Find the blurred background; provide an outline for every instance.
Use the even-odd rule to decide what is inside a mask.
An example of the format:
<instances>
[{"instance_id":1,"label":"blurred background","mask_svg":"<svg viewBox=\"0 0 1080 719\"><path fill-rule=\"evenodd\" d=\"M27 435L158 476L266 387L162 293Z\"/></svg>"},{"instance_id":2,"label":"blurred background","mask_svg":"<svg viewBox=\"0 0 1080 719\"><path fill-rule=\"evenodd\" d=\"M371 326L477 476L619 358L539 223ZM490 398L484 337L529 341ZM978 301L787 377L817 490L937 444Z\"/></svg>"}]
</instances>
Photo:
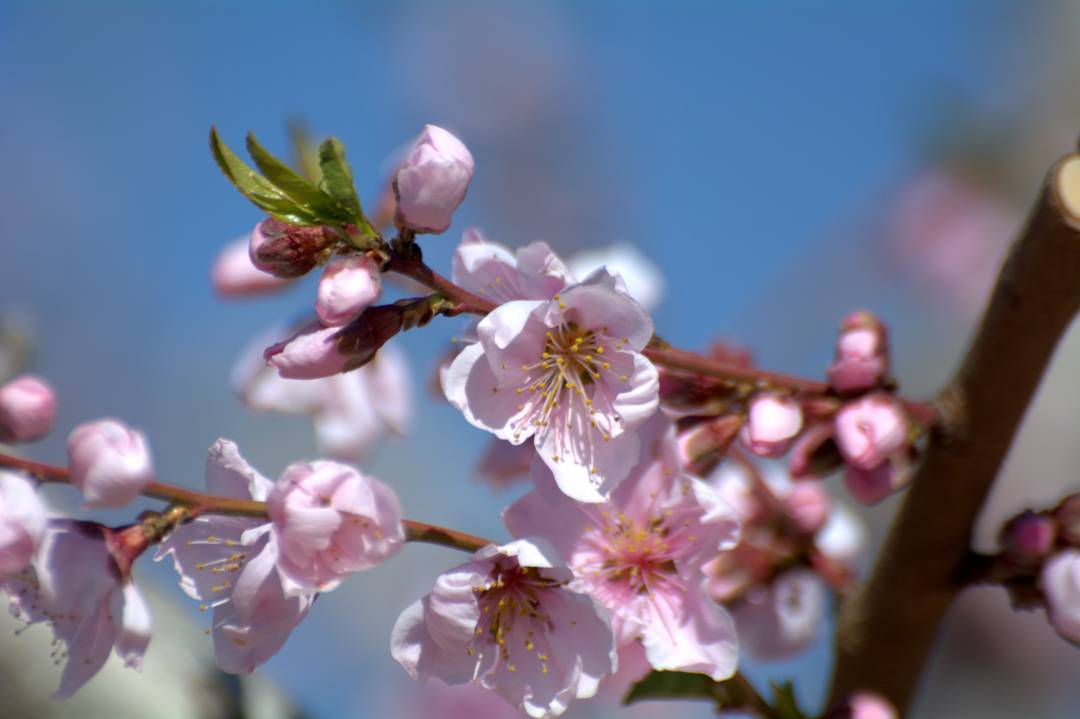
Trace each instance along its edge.
<instances>
[{"instance_id":1,"label":"blurred background","mask_svg":"<svg viewBox=\"0 0 1080 719\"><path fill-rule=\"evenodd\" d=\"M818 376L828 362L839 318L859 306L880 312L892 330L896 372L907 394L926 397L947 377L966 341L995 268L1050 162L1074 147L1080 130L1080 9L1075 3L941 2L375 2L0 2L0 315L31 347L30 367L55 385L62 403L55 433L25 452L41 461L63 462L65 434L77 423L102 416L119 416L148 433L162 480L201 488L204 451L217 436L230 437L267 476L315 452L308 420L247 413L230 391L229 371L249 341L272 324L309 309L311 283L264 301L224 302L211 293L208 270L217 251L261 218L221 177L205 145L212 122L235 148L252 128L268 148L287 154L286 119L301 118L318 137L334 133L346 143L364 201L375 204L390 155L429 122L448 127L467 142L478 166L468 197L447 234L422 239L428 260L444 271L463 228L477 224L493 239L515 246L542 238L564 253L624 240L641 248L665 274L667 293L654 315L658 329L675 344L698 349L721 337L747 344L767 368ZM327 595L252 684L214 674L204 618L178 589L171 568L143 560L135 573L155 597L155 635L141 676L115 665L65 705L48 701L58 673L47 657L48 630L5 631L0 659L1 716L368 717L494 716L467 694L418 689L388 655L389 631L398 613L462 558L449 550L409 545L399 558ZM1075 717L1080 652L1050 632L1040 612L1014 616L1002 591L974 590L954 607L914 717ZM475 466L489 439L428 391L432 369L461 324L444 320L401 339L413 371L417 408L410 433L382 444L363 467L398 489L408 516L502 539L499 512L520 490L497 492L475 480ZM1080 479L1080 443L1075 442L1080 337L1069 336L984 517L977 542L990 549L1000 521L1028 504L1047 505ZM753 680L792 677L805 705L820 703L832 660L828 627L813 651L794 662L745 665ZM577 706L570 716L712 716L708 706L647 704L621 714L610 699ZM896 500L864 514L876 542ZM49 493L56 506L75 509L75 497L62 490Z\"/></svg>"}]
</instances>

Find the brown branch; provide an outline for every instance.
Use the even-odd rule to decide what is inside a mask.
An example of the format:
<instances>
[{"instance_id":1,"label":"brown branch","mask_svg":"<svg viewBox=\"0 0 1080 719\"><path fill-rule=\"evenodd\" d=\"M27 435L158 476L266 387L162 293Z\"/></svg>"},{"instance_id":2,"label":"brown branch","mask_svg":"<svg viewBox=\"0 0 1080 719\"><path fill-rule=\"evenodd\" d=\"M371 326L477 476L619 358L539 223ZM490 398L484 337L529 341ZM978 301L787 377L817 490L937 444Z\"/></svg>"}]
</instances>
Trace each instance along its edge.
<instances>
[{"instance_id":1,"label":"brown branch","mask_svg":"<svg viewBox=\"0 0 1080 719\"><path fill-rule=\"evenodd\" d=\"M905 716L946 610L963 587L962 568L969 546L974 523L1058 343L1080 307L1080 155L1071 155L1058 162L1051 170L1027 224L1009 252L974 339L958 371L936 400L939 417L924 460L907 492L869 581L841 608L836 639L837 661L831 693L833 703L859 689L876 690L891 700Z\"/></svg>"},{"instance_id":2,"label":"brown branch","mask_svg":"<svg viewBox=\"0 0 1080 719\"><path fill-rule=\"evenodd\" d=\"M207 494L152 481L143 491L142 495L188 508L187 518L208 514L221 514L264 518L268 516L266 503ZM474 552L493 542L477 536L418 521L404 519L402 523L408 541L428 543L470 552ZM37 462L10 455L0 454L0 466L21 470L45 483L69 483L69 473L66 468Z\"/></svg>"}]
</instances>

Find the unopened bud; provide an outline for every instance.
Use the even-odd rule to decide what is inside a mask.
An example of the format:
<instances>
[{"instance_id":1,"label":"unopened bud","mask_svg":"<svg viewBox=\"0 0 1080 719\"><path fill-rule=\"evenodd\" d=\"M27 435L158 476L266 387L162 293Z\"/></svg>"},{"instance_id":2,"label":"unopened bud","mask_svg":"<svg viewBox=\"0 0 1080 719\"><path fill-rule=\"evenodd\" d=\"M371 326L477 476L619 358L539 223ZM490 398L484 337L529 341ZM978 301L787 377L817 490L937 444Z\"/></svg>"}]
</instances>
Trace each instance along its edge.
<instances>
[{"instance_id":1,"label":"unopened bud","mask_svg":"<svg viewBox=\"0 0 1080 719\"><path fill-rule=\"evenodd\" d=\"M883 464L887 459L907 446L909 439L909 425L903 408L892 396L884 393L877 393L846 403L836 415L835 432L837 446L849 465L864 470L871 470Z\"/></svg>"},{"instance_id":2,"label":"unopened bud","mask_svg":"<svg viewBox=\"0 0 1080 719\"><path fill-rule=\"evenodd\" d=\"M883 697L873 692L856 692L848 700L825 715L825 719L899 719L899 713L891 703Z\"/></svg>"},{"instance_id":3,"label":"unopened bud","mask_svg":"<svg viewBox=\"0 0 1080 719\"><path fill-rule=\"evenodd\" d=\"M407 155L394 180L394 190L397 200L395 220L398 225L416 232L441 233L449 227L454 213L465 197L474 169L474 160L466 146L447 130L428 124Z\"/></svg>"},{"instance_id":4,"label":"unopened bud","mask_svg":"<svg viewBox=\"0 0 1080 719\"><path fill-rule=\"evenodd\" d=\"M745 447L754 454L765 457L778 457L784 454L802 428L803 420L801 408L798 401L792 398L768 393L754 395L749 404L747 422L740 432L740 439Z\"/></svg>"},{"instance_id":5,"label":"unopened bud","mask_svg":"<svg viewBox=\"0 0 1080 719\"><path fill-rule=\"evenodd\" d=\"M806 428L792 446L789 461L789 471L794 479L815 479L823 477L843 465L843 458L840 454L833 439L833 424L829 422L819 422Z\"/></svg>"},{"instance_id":6,"label":"unopened bud","mask_svg":"<svg viewBox=\"0 0 1080 719\"><path fill-rule=\"evenodd\" d=\"M879 385L888 373L887 330L877 317L868 312L860 311L848 315L842 324L837 341L835 358L827 373L830 385L840 394L851 394L867 391Z\"/></svg>"},{"instance_id":7,"label":"unopened bud","mask_svg":"<svg viewBox=\"0 0 1080 719\"><path fill-rule=\"evenodd\" d=\"M849 492L856 500L865 505L870 506L877 504L904 485L907 479L907 473L900 471L890 462L885 462L869 470L850 465L846 469L844 477L844 484Z\"/></svg>"},{"instance_id":8,"label":"unopened bud","mask_svg":"<svg viewBox=\"0 0 1080 719\"><path fill-rule=\"evenodd\" d=\"M260 270L281 278L296 278L304 275L314 268L329 250L340 241L340 237L332 228L290 225L273 218L268 218L257 224L250 237L249 254L252 264Z\"/></svg>"},{"instance_id":9,"label":"unopened bud","mask_svg":"<svg viewBox=\"0 0 1080 719\"><path fill-rule=\"evenodd\" d=\"M382 346L391 338L404 329L406 317L409 307L404 301L392 304L369 307L342 329L338 341L339 351L348 357L346 365L346 370L359 368L371 361Z\"/></svg>"},{"instance_id":10,"label":"unopened bud","mask_svg":"<svg viewBox=\"0 0 1080 719\"><path fill-rule=\"evenodd\" d=\"M682 465L686 472L699 476L706 476L712 472L722 459L743 425L743 419L737 415L727 415L699 423L678 435L678 443Z\"/></svg>"},{"instance_id":11,"label":"unopened bud","mask_svg":"<svg viewBox=\"0 0 1080 719\"><path fill-rule=\"evenodd\" d=\"M329 326L340 326L348 323L379 297L381 290L381 279L379 270L375 262L366 255L358 255L338 259L327 265L319 282L317 293L316 311L323 324Z\"/></svg>"},{"instance_id":12,"label":"unopened bud","mask_svg":"<svg viewBox=\"0 0 1080 719\"><path fill-rule=\"evenodd\" d=\"M52 388L41 379L28 375L24 375L0 386L0 441L15 442L25 442L41 438L51 430L56 410L56 399Z\"/></svg>"},{"instance_id":13,"label":"unopened bud","mask_svg":"<svg viewBox=\"0 0 1080 719\"><path fill-rule=\"evenodd\" d=\"M1048 515L1025 511L1008 522L1002 530L1001 541L1006 556L1014 563L1025 566L1038 566L1054 549L1057 533L1057 526L1053 518Z\"/></svg>"},{"instance_id":14,"label":"unopened bud","mask_svg":"<svg viewBox=\"0 0 1080 719\"><path fill-rule=\"evenodd\" d=\"M69 436L67 445L71 483L83 493L86 507L123 507L136 497L153 478L153 466L147 441L144 435L115 420L104 419L78 426Z\"/></svg>"},{"instance_id":15,"label":"unopened bud","mask_svg":"<svg viewBox=\"0 0 1080 719\"><path fill-rule=\"evenodd\" d=\"M265 350L264 357L269 365L277 369L280 376L287 379L317 379L331 376L345 371L347 359L338 348L338 338L341 328L335 327L324 327L321 323L316 321L305 326L289 339L275 344Z\"/></svg>"}]
</instances>

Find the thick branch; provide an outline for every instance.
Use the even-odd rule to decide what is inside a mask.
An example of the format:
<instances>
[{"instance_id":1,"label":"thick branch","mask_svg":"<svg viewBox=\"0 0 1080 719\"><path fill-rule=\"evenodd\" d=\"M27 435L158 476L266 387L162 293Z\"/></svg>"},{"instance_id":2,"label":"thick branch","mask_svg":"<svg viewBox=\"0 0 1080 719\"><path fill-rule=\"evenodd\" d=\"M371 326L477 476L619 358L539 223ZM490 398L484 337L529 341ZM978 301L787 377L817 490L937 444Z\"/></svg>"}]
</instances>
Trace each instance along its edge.
<instances>
[{"instance_id":1,"label":"thick branch","mask_svg":"<svg viewBox=\"0 0 1080 719\"><path fill-rule=\"evenodd\" d=\"M1080 307L1080 155L1071 155L1053 166L1025 229L1010 250L975 337L960 368L938 398L939 418L923 463L908 491L869 581L841 610L837 633L837 662L831 694L834 701L862 688L879 691L895 703L905 715L946 610L962 588L961 567L968 551L975 520L1009 449L1017 429L1059 341Z\"/></svg>"}]
</instances>

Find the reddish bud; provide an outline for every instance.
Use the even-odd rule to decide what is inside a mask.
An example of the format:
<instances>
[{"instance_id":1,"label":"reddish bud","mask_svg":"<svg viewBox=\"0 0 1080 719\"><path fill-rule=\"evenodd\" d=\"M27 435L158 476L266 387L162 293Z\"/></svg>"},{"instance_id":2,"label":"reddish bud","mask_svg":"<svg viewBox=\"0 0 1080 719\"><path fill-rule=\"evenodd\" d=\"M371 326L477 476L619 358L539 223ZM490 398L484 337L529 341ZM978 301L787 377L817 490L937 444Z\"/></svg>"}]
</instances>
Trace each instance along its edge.
<instances>
[{"instance_id":1,"label":"reddish bud","mask_svg":"<svg viewBox=\"0 0 1080 719\"><path fill-rule=\"evenodd\" d=\"M678 435L678 442L681 462L687 472L700 476L705 476L711 473L723 458L728 448L737 435L743 424L743 419L737 415L727 415L699 423Z\"/></svg>"},{"instance_id":2,"label":"reddish bud","mask_svg":"<svg viewBox=\"0 0 1080 719\"><path fill-rule=\"evenodd\" d=\"M260 270L280 278L294 278L302 276L312 270L334 245L340 241L340 236L331 228L290 225L273 218L268 218L259 223L252 232L249 245L249 253L252 264Z\"/></svg>"},{"instance_id":3,"label":"reddish bud","mask_svg":"<svg viewBox=\"0 0 1080 719\"><path fill-rule=\"evenodd\" d=\"M1026 566L1037 566L1050 554L1054 547L1057 534L1057 526L1052 516L1026 511L1008 521L1002 531L1000 539L1006 556L1015 563Z\"/></svg>"}]
</instances>

